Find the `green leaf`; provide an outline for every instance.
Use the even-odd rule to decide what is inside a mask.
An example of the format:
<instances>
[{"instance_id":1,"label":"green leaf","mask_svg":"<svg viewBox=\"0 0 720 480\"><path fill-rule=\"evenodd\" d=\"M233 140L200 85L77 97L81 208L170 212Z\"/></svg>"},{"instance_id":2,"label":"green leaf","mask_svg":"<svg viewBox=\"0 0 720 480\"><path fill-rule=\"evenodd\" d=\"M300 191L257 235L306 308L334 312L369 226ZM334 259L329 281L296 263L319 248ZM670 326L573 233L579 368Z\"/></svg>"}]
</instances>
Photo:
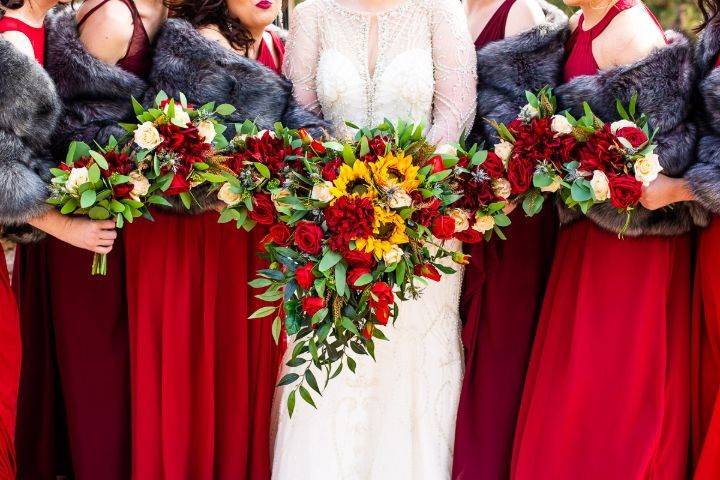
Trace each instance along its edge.
<instances>
[{"instance_id":1,"label":"green leaf","mask_svg":"<svg viewBox=\"0 0 720 480\"><path fill-rule=\"evenodd\" d=\"M352 373L355 373L356 369L356 364L355 360L351 357L348 356L347 359L347 364Z\"/></svg>"},{"instance_id":2,"label":"green leaf","mask_svg":"<svg viewBox=\"0 0 720 480\"><path fill-rule=\"evenodd\" d=\"M257 289L262 288L268 287L272 284L272 280L265 278L256 278L248 283L250 287Z\"/></svg>"},{"instance_id":3,"label":"green leaf","mask_svg":"<svg viewBox=\"0 0 720 480\"><path fill-rule=\"evenodd\" d=\"M106 170L108 169L108 164L105 158L99 153L92 150L91 151L90 149L89 154L95 161L101 169Z\"/></svg>"},{"instance_id":4,"label":"green leaf","mask_svg":"<svg viewBox=\"0 0 720 480\"><path fill-rule=\"evenodd\" d=\"M494 217L495 222L497 226L502 227L506 227L510 225L511 221L509 217L503 213L502 213L495 216Z\"/></svg>"},{"instance_id":5,"label":"green leaf","mask_svg":"<svg viewBox=\"0 0 720 480\"><path fill-rule=\"evenodd\" d=\"M315 408L317 408L310 394L306 388L300 385L299 390L300 394L303 400Z\"/></svg>"},{"instance_id":6,"label":"green leaf","mask_svg":"<svg viewBox=\"0 0 720 480\"><path fill-rule=\"evenodd\" d=\"M578 180L573 183L571 187L571 198L577 202L583 202L589 200L593 198L591 188L582 181Z\"/></svg>"},{"instance_id":7,"label":"green leaf","mask_svg":"<svg viewBox=\"0 0 720 480\"><path fill-rule=\"evenodd\" d=\"M282 377L278 384L278 386L284 386L289 385L293 383L299 379L299 375L296 373L288 373Z\"/></svg>"},{"instance_id":8,"label":"green leaf","mask_svg":"<svg viewBox=\"0 0 720 480\"><path fill-rule=\"evenodd\" d=\"M359 336L360 334L357 328L351 320L347 317L342 316L341 325L346 329L350 331L356 335Z\"/></svg>"},{"instance_id":9,"label":"green leaf","mask_svg":"<svg viewBox=\"0 0 720 480\"><path fill-rule=\"evenodd\" d=\"M227 104L220 104L222 105L218 105L214 112L222 116L228 116L232 114L236 111L236 109L233 105Z\"/></svg>"},{"instance_id":10,"label":"green leaf","mask_svg":"<svg viewBox=\"0 0 720 480\"><path fill-rule=\"evenodd\" d=\"M134 96L131 97L131 102L135 115L141 115L144 111L145 110L141 104L136 100ZM163 93L165 92L160 92ZM160 95L159 93L158 96Z\"/></svg>"},{"instance_id":11,"label":"green leaf","mask_svg":"<svg viewBox=\"0 0 720 480\"><path fill-rule=\"evenodd\" d=\"M90 208L95 203L97 196L96 192L93 190L86 190L81 194L80 204L81 208Z\"/></svg>"},{"instance_id":12,"label":"green leaf","mask_svg":"<svg viewBox=\"0 0 720 480\"><path fill-rule=\"evenodd\" d=\"M261 163L257 162L253 162L253 164L258 171L264 178L269 179L270 179L271 175L269 170L267 166Z\"/></svg>"},{"instance_id":13,"label":"green leaf","mask_svg":"<svg viewBox=\"0 0 720 480\"><path fill-rule=\"evenodd\" d=\"M305 373L305 379L309 386L319 394L321 394L316 378L310 369L308 369Z\"/></svg>"},{"instance_id":14,"label":"green leaf","mask_svg":"<svg viewBox=\"0 0 720 480\"><path fill-rule=\"evenodd\" d=\"M283 292L281 291L278 291L274 292L265 292L261 294L255 295L256 298L267 302L274 302L283 298Z\"/></svg>"},{"instance_id":15,"label":"green leaf","mask_svg":"<svg viewBox=\"0 0 720 480\"><path fill-rule=\"evenodd\" d=\"M354 152L351 146L347 145L345 145L343 149L343 157L344 161L347 165L351 166L355 163L356 159Z\"/></svg>"},{"instance_id":16,"label":"green leaf","mask_svg":"<svg viewBox=\"0 0 720 480\"><path fill-rule=\"evenodd\" d=\"M159 195L154 195L147 199L149 204L156 205L164 206L167 207L171 207L171 204L163 197Z\"/></svg>"},{"instance_id":17,"label":"green leaf","mask_svg":"<svg viewBox=\"0 0 720 480\"><path fill-rule=\"evenodd\" d=\"M318 268L321 272L325 272L337 264L342 258L340 254L331 250L327 250L320 263Z\"/></svg>"},{"instance_id":18,"label":"green leaf","mask_svg":"<svg viewBox=\"0 0 720 480\"><path fill-rule=\"evenodd\" d=\"M370 274L364 274L361 276L355 281L354 286L360 287L363 286L367 285L372 282L373 278L374 277Z\"/></svg>"},{"instance_id":19,"label":"green leaf","mask_svg":"<svg viewBox=\"0 0 720 480\"><path fill-rule=\"evenodd\" d=\"M328 308L322 308L312 316L311 323L312 325L316 325L320 322L327 316L329 312Z\"/></svg>"},{"instance_id":20,"label":"green leaf","mask_svg":"<svg viewBox=\"0 0 720 480\"><path fill-rule=\"evenodd\" d=\"M281 332L282 326L282 321L280 316L276 316L274 320L273 321L271 331L272 329L272 335L276 345L279 344L279 340Z\"/></svg>"},{"instance_id":21,"label":"green leaf","mask_svg":"<svg viewBox=\"0 0 720 480\"><path fill-rule=\"evenodd\" d=\"M88 173L90 182L95 183L99 181L101 175L99 166L97 164L93 164L88 170Z\"/></svg>"},{"instance_id":22,"label":"green leaf","mask_svg":"<svg viewBox=\"0 0 720 480\"><path fill-rule=\"evenodd\" d=\"M346 274L347 268L345 264L341 263L337 263L335 266L335 280L336 290L339 296L344 296L346 291Z\"/></svg>"},{"instance_id":23,"label":"green leaf","mask_svg":"<svg viewBox=\"0 0 720 480\"><path fill-rule=\"evenodd\" d=\"M60 211L61 214L66 215L67 215L73 212L78 206L78 202L74 199L70 199L63 205Z\"/></svg>"},{"instance_id":24,"label":"green leaf","mask_svg":"<svg viewBox=\"0 0 720 480\"><path fill-rule=\"evenodd\" d=\"M293 390L289 395L287 400L288 412L290 417L292 417L295 407L296 399L295 390Z\"/></svg>"},{"instance_id":25,"label":"green leaf","mask_svg":"<svg viewBox=\"0 0 720 480\"><path fill-rule=\"evenodd\" d=\"M266 317L275 312L277 307L271 306L266 306L260 308L253 313L250 317L247 318L251 319L262 318Z\"/></svg>"},{"instance_id":26,"label":"green leaf","mask_svg":"<svg viewBox=\"0 0 720 480\"><path fill-rule=\"evenodd\" d=\"M106 220L110 218L110 212L104 208L99 206L95 206L89 210L88 215L91 219L96 220Z\"/></svg>"}]
</instances>

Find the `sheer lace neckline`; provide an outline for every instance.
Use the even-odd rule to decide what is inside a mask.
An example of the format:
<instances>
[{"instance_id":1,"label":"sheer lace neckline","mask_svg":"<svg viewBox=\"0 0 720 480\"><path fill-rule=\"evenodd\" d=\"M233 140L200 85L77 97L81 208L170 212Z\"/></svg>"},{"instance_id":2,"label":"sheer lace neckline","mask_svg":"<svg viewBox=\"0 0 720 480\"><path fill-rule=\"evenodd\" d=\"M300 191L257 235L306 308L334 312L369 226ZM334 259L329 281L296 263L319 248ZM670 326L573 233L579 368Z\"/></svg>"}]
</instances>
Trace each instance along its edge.
<instances>
[{"instance_id":1,"label":"sheer lace neckline","mask_svg":"<svg viewBox=\"0 0 720 480\"><path fill-rule=\"evenodd\" d=\"M414 3L414 0L404 0L396 5L384 10L380 12L374 12L362 10L358 10L342 5L338 0L329 0L330 3L338 9L347 14L368 18L376 17L377 18L382 18L392 14L405 8Z\"/></svg>"}]
</instances>

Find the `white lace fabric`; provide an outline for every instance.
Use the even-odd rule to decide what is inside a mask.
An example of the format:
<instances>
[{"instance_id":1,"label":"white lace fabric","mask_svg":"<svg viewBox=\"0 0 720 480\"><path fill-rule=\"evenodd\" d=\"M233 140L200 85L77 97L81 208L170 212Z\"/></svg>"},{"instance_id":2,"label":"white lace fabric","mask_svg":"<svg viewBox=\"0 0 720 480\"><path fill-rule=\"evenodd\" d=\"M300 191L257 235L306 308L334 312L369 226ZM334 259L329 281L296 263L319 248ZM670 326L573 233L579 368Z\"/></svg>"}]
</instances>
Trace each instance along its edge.
<instances>
[{"instance_id":1,"label":"white lace fabric","mask_svg":"<svg viewBox=\"0 0 720 480\"><path fill-rule=\"evenodd\" d=\"M292 19L283 72L293 82L297 101L331 121L339 135L346 136L350 133L344 122L349 121L359 126L375 126L387 118L393 120L400 118L424 123L428 129L428 137L432 143L439 144L457 140L472 124L475 112L476 76L475 52L461 4L458 0L407 0L383 13L375 14L353 11L341 5L335 0L307 0L298 6ZM368 53L370 42L377 42L375 65L371 65Z\"/></svg>"}]
</instances>

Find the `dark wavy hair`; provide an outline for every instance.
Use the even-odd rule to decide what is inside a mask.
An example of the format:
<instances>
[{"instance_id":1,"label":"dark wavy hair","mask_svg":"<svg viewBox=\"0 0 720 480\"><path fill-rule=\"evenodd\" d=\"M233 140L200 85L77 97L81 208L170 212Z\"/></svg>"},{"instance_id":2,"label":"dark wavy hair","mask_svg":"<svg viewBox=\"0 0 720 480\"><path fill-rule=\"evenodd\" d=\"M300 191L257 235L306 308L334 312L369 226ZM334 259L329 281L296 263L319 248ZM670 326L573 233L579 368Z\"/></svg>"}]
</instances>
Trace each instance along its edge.
<instances>
[{"instance_id":1,"label":"dark wavy hair","mask_svg":"<svg viewBox=\"0 0 720 480\"><path fill-rule=\"evenodd\" d=\"M255 42L248 28L238 20L231 17L225 0L164 0L165 4L169 9L173 17L180 18L187 21L196 27L204 27L210 25L216 25L222 34L234 48L247 54L250 50L250 46Z\"/></svg>"},{"instance_id":2,"label":"dark wavy hair","mask_svg":"<svg viewBox=\"0 0 720 480\"><path fill-rule=\"evenodd\" d=\"M703 30L712 22L716 19L718 14L720 11L720 0L697 0L697 4L703 19L702 21L694 30L698 33Z\"/></svg>"}]
</instances>

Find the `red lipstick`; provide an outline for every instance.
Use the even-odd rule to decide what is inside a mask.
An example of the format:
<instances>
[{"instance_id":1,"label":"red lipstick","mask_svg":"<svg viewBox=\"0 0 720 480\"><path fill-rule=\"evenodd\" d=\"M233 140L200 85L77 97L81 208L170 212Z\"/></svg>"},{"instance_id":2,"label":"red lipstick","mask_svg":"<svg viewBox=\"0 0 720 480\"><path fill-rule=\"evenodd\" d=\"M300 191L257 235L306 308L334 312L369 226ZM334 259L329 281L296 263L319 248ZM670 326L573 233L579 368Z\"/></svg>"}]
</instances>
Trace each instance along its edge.
<instances>
[{"instance_id":1,"label":"red lipstick","mask_svg":"<svg viewBox=\"0 0 720 480\"><path fill-rule=\"evenodd\" d=\"M261 9L266 10L271 8L273 4L272 1L268 0L262 0L255 5L255 6Z\"/></svg>"}]
</instances>

